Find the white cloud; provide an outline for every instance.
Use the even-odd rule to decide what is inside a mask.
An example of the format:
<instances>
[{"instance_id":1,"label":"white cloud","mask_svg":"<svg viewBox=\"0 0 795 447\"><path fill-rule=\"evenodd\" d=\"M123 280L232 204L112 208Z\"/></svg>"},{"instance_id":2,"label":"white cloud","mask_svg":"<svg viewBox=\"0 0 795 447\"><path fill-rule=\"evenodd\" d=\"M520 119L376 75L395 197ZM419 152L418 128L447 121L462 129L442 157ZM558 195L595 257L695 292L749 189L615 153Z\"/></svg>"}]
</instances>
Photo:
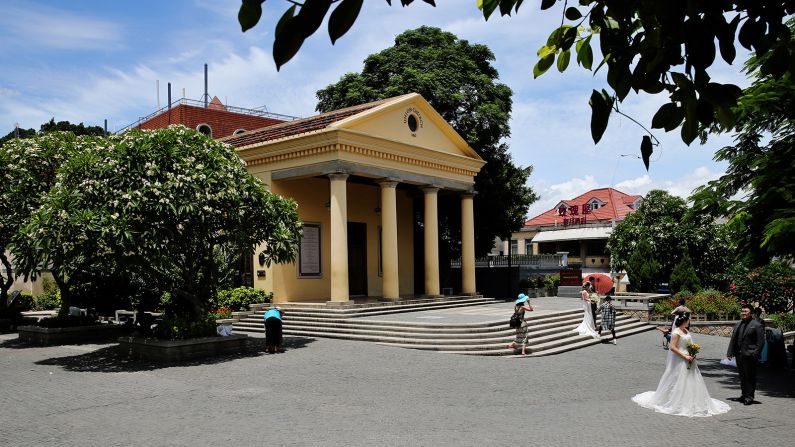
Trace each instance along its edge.
<instances>
[{"instance_id":1,"label":"white cloud","mask_svg":"<svg viewBox=\"0 0 795 447\"><path fill-rule=\"evenodd\" d=\"M702 166L674 181L668 181L664 182L662 188L674 195L684 198L690 197L694 189L720 177L724 173L720 172L715 172L706 167Z\"/></svg>"},{"instance_id":2,"label":"white cloud","mask_svg":"<svg viewBox=\"0 0 795 447\"><path fill-rule=\"evenodd\" d=\"M3 12L0 16L0 29L5 29L6 39L23 43L28 47L33 45L57 49L81 50L106 49L113 47L120 47L123 28L122 24L107 20L75 14L62 9L38 5L34 6L18 4L11 4L3 8Z\"/></svg>"},{"instance_id":3,"label":"white cloud","mask_svg":"<svg viewBox=\"0 0 795 447\"><path fill-rule=\"evenodd\" d=\"M648 186L652 184L652 181L649 175L644 175L634 179L630 179L620 182L615 185L615 189L619 190L628 194L640 194L640 191L644 191L644 193L648 191Z\"/></svg>"}]
</instances>

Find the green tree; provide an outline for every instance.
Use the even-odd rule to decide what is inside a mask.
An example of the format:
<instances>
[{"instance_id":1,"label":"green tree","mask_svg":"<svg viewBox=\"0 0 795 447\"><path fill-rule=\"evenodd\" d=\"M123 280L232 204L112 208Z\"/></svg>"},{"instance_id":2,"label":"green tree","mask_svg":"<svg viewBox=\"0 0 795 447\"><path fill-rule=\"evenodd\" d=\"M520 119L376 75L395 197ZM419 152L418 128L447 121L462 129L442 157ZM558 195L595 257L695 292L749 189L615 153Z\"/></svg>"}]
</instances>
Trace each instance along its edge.
<instances>
[{"instance_id":1,"label":"green tree","mask_svg":"<svg viewBox=\"0 0 795 447\"><path fill-rule=\"evenodd\" d=\"M673 269L669 282L669 286L672 293L677 293L685 290L693 292L697 292L702 288L694 266L689 254L685 251L680 260Z\"/></svg>"},{"instance_id":2,"label":"green tree","mask_svg":"<svg viewBox=\"0 0 795 447\"><path fill-rule=\"evenodd\" d=\"M692 197L694 202L693 213L722 215L728 217L741 260L753 266L765 265L775 257L795 259L795 162L795 84L791 72L777 78L762 71L766 58L752 58L746 65L746 72L755 79L752 85L744 91L736 109L739 119L735 127L735 143L716 151L716 161L728 161L729 165L724 175L697 190ZM795 21L790 21L790 29L795 28Z\"/></svg>"},{"instance_id":3,"label":"green tree","mask_svg":"<svg viewBox=\"0 0 795 447\"><path fill-rule=\"evenodd\" d=\"M491 64L494 54L484 45L472 44L438 28L422 27L397 35L394 46L367 57L362 73L348 73L337 82L317 92L319 113L413 92L420 93L487 163L476 178L475 188L478 192L474 200L476 215L490 217L478 221L476 233L476 251L480 256L490 250L495 236L505 237L522 227L529 205L538 198L526 183L533 167L520 168L514 165L507 146L499 141L510 135L509 120L512 104L510 88L498 82L498 72ZM459 241L460 225L453 210L442 214L451 219L447 228L451 232L450 240Z\"/></svg>"},{"instance_id":4,"label":"green tree","mask_svg":"<svg viewBox=\"0 0 795 447\"><path fill-rule=\"evenodd\" d=\"M104 135L104 129L99 126L86 126L82 123L77 124L73 124L68 121L63 121L55 122L54 117L50 121L41 125L38 134L42 134L48 132L71 132L77 136L86 135L92 135L97 136ZM38 133L33 129L16 128L0 139L0 147L6 142L13 139L28 138L35 136Z\"/></svg>"},{"instance_id":5,"label":"green tree","mask_svg":"<svg viewBox=\"0 0 795 447\"><path fill-rule=\"evenodd\" d=\"M759 57L769 55L760 67L762 72L777 79L784 74L795 72L795 50L790 31L783 22L795 11L793 0L671 1L645 0L581 0L571 7L569 1L542 0L539 7L544 11L560 4L561 25L552 31L547 41L538 52L539 60L533 71L536 78L555 64L561 73L567 69L573 56L579 65L591 71L595 60L591 43L597 39L602 57L595 71L607 65L607 80L610 90L593 91L589 102L592 109L591 132L595 143L599 142L607 126L611 112L621 113L618 106L630 93L668 96L669 101L660 108L651 120L651 127L669 131L681 128L681 140L689 144L697 137L700 126L719 122L726 127L732 127L737 115L733 109L741 90L734 84L714 82L710 76L717 54L730 65L736 57L736 42ZM328 32L332 43L350 30L364 4L364 0L305 0L301 3L287 0L288 8L274 27L273 57L278 68L294 56L307 38L316 32L329 13ZM517 14L524 0L476 0L486 20L497 10L503 15ZM262 15L261 0L242 0L238 18L243 32L257 25ZM651 133L642 138L640 152L648 170L655 139ZM400 0L404 7L414 0ZM434 0L423 1L435 6Z\"/></svg>"},{"instance_id":6,"label":"green tree","mask_svg":"<svg viewBox=\"0 0 795 447\"><path fill-rule=\"evenodd\" d=\"M10 139L0 147L0 262L6 270L5 278L0 274L0 309L6 307L8 292L17 273L6 255L7 251L12 248L14 239L18 237L21 230L29 221L32 212L38 208L45 193L51 189L55 182L57 170L74 150L77 140L73 133L66 132L50 132L23 139Z\"/></svg>"},{"instance_id":7,"label":"green tree","mask_svg":"<svg viewBox=\"0 0 795 447\"><path fill-rule=\"evenodd\" d=\"M14 247L25 272L36 272L46 268L52 271L61 292L62 313L71 305L74 282L95 266L127 271L145 280L150 287L172 293L171 313L188 319L203 316L216 292L218 277L215 252L218 246L254 247L264 242L266 262L291 262L295 258L300 228L295 202L269 193L260 182L248 173L236 153L228 146L181 126L152 131L131 131L107 138L82 136L76 141L79 148L58 171L57 184L45 196Z\"/></svg>"},{"instance_id":8,"label":"green tree","mask_svg":"<svg viewBox=\"0 0 795 447\"><path fill-rule=\"evenodd\" d=\"M656 287L659 282L660 267L654 256L651 245L647 239L643 238L638 242L633 251L626 264L626 268L632 288L636 291L643 292L651 292L656 291Z\"/></svg>"},{"instance_id":9,"label":"green tree","mask_svg":"<svg viewBox=\"0 0 795 447\"><path fill-rule=\"evenodd\" d=\"M731 259L727 229L715 222L715 216L708 214L700 214L689 220L684 219L688 209L684 200L660 190L652 190L644 197L638 210L628 216L616 225L608 240L608 247L611 257L611 266L614 271L625 269L629 272L628 261L635 251L639 240L647 240L651 247L652 254L659 264L659 273L658 282L664 282L670 277L674 267L680 260L683 252L698 253L699 257L693 261L697 274L705 284L715 287L721 283L721 274L727 270Z\"/></svg>"}]
</instances>

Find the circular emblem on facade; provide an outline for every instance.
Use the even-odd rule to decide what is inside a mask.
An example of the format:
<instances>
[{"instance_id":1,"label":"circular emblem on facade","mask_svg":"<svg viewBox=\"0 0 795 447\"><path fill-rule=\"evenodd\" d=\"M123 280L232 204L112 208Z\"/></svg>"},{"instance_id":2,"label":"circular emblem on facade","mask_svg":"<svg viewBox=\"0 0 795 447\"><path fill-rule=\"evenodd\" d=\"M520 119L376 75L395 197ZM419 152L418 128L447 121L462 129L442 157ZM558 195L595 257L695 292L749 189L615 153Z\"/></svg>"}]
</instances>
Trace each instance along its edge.
<instances>
[{"instance_id":1,"label":"circular emblem on facade","mask_svg":"<svg viewBox=\"0 0 795 447\"><path fill-rule=\"evenodd\" d=\"M404 112L404 116L403 120L411 132L412 136L416 136L417 131L423 127L423 120L419 110L414 107L410 107Z\"/></svg>"}]
</instances>

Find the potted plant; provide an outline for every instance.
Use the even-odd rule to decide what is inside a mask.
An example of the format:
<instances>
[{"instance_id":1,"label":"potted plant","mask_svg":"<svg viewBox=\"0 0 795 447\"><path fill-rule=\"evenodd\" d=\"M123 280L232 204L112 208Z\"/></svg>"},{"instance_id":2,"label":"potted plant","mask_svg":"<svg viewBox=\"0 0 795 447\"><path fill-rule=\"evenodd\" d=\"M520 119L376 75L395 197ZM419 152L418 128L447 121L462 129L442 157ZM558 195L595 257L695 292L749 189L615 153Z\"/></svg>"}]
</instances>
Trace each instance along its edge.
<instances>
[{"instance_id":1,"label":"potted plant","mask_svg":"<svg viewBox=\"0 0 795 447\"><path fill-rule=\"evenodd\" d=\"M559 275L553 274L554 275L549 275L544 279L544 283L548 296L557 296L557 289L560 283Z\"/></svg>"}]
</instances>

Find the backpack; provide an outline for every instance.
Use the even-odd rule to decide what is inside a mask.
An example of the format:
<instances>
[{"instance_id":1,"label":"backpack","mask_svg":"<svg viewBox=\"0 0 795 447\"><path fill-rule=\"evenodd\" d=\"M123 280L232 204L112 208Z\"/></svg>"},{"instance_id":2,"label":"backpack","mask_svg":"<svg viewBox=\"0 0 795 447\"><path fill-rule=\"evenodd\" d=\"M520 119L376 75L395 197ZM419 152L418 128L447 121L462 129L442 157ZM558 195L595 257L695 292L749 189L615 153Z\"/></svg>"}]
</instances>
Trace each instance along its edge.
<instances>
[{"instance_id":1,"label":"backpack","mask_svg":"<svg viewBox=\"0 0 795 447\"><path fill-rule=\"evenodd\" d=\"M517 328L521 327L523 320L523 312L519 311L516 311L511 317L509 321L509 327L512 328Z\"/></svg>"}]
</instances>

